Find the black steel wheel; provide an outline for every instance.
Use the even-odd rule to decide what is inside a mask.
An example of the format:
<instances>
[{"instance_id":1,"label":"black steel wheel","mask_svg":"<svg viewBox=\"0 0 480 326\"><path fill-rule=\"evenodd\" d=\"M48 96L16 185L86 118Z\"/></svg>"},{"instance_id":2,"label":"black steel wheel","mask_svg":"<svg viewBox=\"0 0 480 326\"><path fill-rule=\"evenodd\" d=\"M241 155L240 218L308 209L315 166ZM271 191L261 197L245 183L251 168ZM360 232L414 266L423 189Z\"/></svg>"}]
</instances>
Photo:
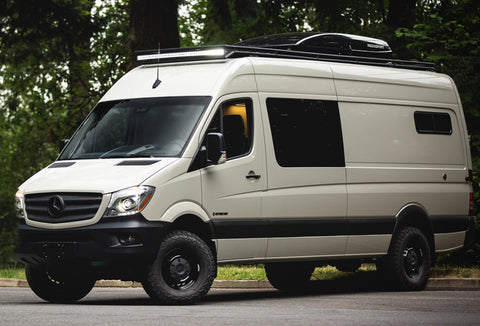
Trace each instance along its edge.
<instances>
[{"instance_id":1,"label":"black steel wheel","mask_svg":"<svg viewBox=\"0 0 480 326\"><path fill-rule=\"evenodd\" d=\"M88 271L73 267L58 266L30 265L26 265L25 270L27 282L34 293L41 298L47 301L55 303L70 303L79 300L88 294L94 286L96 280L89 275Z\"/></svg>"},{"instance_id":2,"label":"black steel wheel","mask_svg":"<svg viewBox=\"0 0 480 326\"><path fill-rule=\"evenodd\" d=\"M313 264L306 262L296 262L294 263L269 263L265 264L265 269L266 275L270 283L276 288L280 290L292 292L303 291L307 289L308 283L315 267Z\"/></svg>"},{"instance_id":3,"label":"black steel wheel","mask_svg":"<svg viewBox=\"0 0 480 326\"><path fill-rule=\"evenodd\" d=\"M151 298L161 303L168 304L192 304L203 298L209 290L216 274L216 265L214 257L211 250L205 242L195 234L185 231L173 231L167 235L160 247L157 258L150 268L146 277L142 283L145 290Z\"/></svg>"},{"instance_id":4,"label":"black steel wheel","mask_svg":"<svg viewBox=\"0 0 480 326\"><path fill-rule=\"evenodd\" d=\"M423 290L428 280L432 258L429 243L426 237L419 229L412 227L405 227L396 234L393 239L390 247L389 254L386 259L386 268L385 272L388 273L387 277L392 281L396 287L405 290Z\"/></svg>"}]
</instances>

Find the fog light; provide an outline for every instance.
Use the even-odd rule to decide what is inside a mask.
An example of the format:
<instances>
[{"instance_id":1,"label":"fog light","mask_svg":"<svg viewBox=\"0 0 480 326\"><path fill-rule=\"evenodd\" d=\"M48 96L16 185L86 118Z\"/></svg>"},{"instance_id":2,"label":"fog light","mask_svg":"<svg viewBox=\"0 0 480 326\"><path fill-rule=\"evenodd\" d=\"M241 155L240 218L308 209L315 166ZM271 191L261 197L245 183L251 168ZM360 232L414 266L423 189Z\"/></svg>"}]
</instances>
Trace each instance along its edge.
<instances>
[{"instance_id":1,"label":"fog light","mask_svg":"<svg viewBox=\"0 0 480 326\"><path fill-rule=\"evenodd\" d=\"M127 234L123 235L120 235L118 236L119 240L122 245L131 245L140 243L140 242L136 235L132 234Z\"/></svg>"}]
</instances>

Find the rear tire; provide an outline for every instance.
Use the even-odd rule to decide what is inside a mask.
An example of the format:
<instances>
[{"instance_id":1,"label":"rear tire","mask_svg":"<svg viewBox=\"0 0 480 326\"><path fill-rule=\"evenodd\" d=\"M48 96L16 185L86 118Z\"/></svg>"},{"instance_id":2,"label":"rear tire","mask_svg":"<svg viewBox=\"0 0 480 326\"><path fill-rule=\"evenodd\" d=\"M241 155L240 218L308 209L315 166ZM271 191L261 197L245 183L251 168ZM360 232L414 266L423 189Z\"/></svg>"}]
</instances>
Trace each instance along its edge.
<instances>
[{"instance_id":1,"label":"rear tire","mask_svg":"<svg viewBox=\"0 0 480 326\"><path fill-rule=\"evenodd\" d=\"M150 268L146 277L142 282L144 289L149 296L160 303L167 304L192 304L203 298L209 290L216 274L216 265L214 257L211 250L205 242L195 234L185 231L173 231L167 235L162 242L156 259Z\"/></svg>"},{"instance_id":2,"label":"rear tire","mask_svg":"<svg viewBox=\"0 0 480 326\"><path fill-rule=\"evenodd\" d=\"M302 291L307 289L308 283L315 267L313 264L307 263L269 263L264 265L267 278L272 285L279 290L292 292L297 291Z\"/></svg>"},{"instance_id":3,"label":"rear tire","mask_svg":"<svg viewBox=\"0 0 480 326\"><path fill-rule=\"evenodd\" d=\"M25 270L27 282L34 293L41 298L47 301L55 303L71 303L81 299L89 293L95 284L95 279L81 270L73 268L68 268L57 266L48 266L26 265Z\"/></svg>"},{"instance_id":4,"label":"rear tire","mask_svg":"<svg viewBox=\"0 0 480 326\"><path fill-rule=\"evenodd\" d=\"M428 240L424 234L419 229L412 227L405 227L398 232L393 238L388 255L385 261L385 271L387 279L391 280L396 287L402 290L412 291L416 291L424 289L428 280L431 263L431 252Z\"/></svg>"}]
</instances>

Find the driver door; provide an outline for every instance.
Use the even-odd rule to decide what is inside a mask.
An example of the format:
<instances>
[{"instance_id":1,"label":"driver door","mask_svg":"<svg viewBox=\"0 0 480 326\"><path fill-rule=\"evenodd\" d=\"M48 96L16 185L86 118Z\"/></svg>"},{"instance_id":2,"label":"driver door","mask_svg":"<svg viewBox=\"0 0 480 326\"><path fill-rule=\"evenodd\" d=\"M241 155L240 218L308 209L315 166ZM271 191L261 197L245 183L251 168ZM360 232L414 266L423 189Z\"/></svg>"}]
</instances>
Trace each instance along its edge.
<instances>
[{"instance_id":1,"label":"driver door","mask_svg":"<svg viewBox=\"0 0 480 326\"><path fill-rule=\"evenodd\" d=\"M220 132L224 134L226 148L227 160L224 164L207 166L201 170L203 206L209 215L214 226L216 235L218 262L225 262L263 260L265 256L267 243L266 224L260 220L262 193L266 188L267 179L261 118L258 109L258 100L256 95L244 95L246 96L225 97L219 100L216 110L210 121L208 128L205 132Z\"/></svg>"}]
</instances>

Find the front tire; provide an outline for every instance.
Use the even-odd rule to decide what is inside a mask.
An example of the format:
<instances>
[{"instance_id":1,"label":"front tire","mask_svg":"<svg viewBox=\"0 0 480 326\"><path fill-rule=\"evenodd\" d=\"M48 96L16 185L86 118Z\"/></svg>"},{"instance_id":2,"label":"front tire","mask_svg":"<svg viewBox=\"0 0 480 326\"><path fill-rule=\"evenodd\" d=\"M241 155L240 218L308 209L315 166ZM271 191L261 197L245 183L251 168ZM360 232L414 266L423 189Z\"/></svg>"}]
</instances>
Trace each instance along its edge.
<instances>
[{"instance_id":1,"label":"front tire","mask_svg":"<svg viewBox=\"0 0 480 326\"><path fill-rule=\"evenodd\" d=\"M387 277L391 280L396 287L402 290L412 291L416 291L424 289L428 280L431 263L431 252L428 240L424 234L419 229L412 227L405 227L398 232L393 238L389 252L385 262L386 264L385 272L388 273Z\"/></svg>"},{"instance_id":2,"label":"front tire","mask_svg":"<svg viewBox=\"0 0 480 326\"><path fill-rule=\"evenodd\" d=\"M192 304L203 298L209 290L216 274L216 265L214 257L211 250L205 242L195 234L185 231L173 231L167 235L161 244L157 257L150 268L142 284L147 294L153 299L164 304Z\"/></svg>"},{"instance_id":3,"label":"front tire","mask_svg":"<svg viewBox=\"0 0 480 326\"><path fill-rule=\"evenodd\" d=\"M55 303L71 303L81 299L89 293L95 284L95 279L87 273L75 268L67 268L58 266L30 265L26 265L25 268L26 279L30 287L35 294L44 300Z\"/></svg>"},{"instance_id":4,"label":"front tire","mask_svg":"<svg viewBox=\"0 0 480 326\"><path fill-rule=\"evenodd\" d=\"M307 263L300 263L271 263L265 264L265 273L271 285L279 290L293 292L306 290L315 266L313 264Z\"/></svg>"}]
</instances>

